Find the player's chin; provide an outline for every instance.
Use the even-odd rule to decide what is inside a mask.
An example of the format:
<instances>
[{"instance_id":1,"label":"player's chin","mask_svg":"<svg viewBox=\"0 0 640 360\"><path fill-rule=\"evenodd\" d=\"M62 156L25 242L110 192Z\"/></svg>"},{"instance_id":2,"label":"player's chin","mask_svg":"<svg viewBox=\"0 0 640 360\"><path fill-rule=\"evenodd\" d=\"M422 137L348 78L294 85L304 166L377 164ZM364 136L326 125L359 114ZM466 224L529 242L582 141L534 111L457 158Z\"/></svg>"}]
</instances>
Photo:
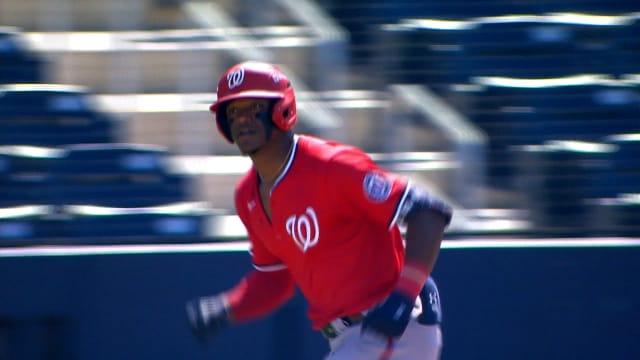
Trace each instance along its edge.
<instances>
[{"instance_id":1,"label":"player's chin","mask_svg":"<svg viewBox=\"0 0 640 360\"><path fill-rule=\"evenodd\" d=\"M235 141L238 148L243 155L251 155L258 151L259 147L260 149L260 144L254 141L248 140L243 141L243 139L239 139Z\"/></svg>"}]
</instances>

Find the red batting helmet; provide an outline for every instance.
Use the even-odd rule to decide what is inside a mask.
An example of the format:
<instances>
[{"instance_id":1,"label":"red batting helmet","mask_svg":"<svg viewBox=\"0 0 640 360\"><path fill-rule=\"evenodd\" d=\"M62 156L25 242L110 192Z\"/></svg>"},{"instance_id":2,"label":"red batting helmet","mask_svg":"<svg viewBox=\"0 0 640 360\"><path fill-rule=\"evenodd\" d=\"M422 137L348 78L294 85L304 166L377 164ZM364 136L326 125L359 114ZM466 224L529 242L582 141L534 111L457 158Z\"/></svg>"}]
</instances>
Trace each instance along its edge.
<instances>
[{"instance_id":1,"label":"red batting helmet","mask_svg":"<svg viewBox=\"0 0 640 360\"><path fill-rule=\"evenodd\" d=\"M216 114L216 120L219 131L229 142L233 143L226 117L226 104L232 100L250 98L276 99L271 117L274 124L281 130L289 130L294 126L297 120L296 102L293 87L284 73L275 65L259 62L244 62L235 65L225 71L219 81L217 89L217 101L210 106L210 110Z\"/></svg>"}]
</instances>

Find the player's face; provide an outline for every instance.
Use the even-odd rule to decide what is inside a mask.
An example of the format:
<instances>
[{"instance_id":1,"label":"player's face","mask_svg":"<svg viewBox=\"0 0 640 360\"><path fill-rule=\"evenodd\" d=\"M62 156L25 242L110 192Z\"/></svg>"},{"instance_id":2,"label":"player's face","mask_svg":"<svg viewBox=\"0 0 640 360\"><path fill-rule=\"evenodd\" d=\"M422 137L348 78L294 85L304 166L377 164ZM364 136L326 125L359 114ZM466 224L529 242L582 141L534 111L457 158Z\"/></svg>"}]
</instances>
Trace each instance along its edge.
<instances>
[{"instance_id":1,"label":"player's face","mask_svg":"<svg viewBox=\"0 0 640 360\"><path fill-rule=\"evenodd\" d=\"M240 150L244 154L251 154L260 148L267 140L267 132L263 118L268 115L269 104L269 100L263 99L240 99L230 102L226 109L226 114L229 125L232 138Z\"/></svg>"}]
</instances>

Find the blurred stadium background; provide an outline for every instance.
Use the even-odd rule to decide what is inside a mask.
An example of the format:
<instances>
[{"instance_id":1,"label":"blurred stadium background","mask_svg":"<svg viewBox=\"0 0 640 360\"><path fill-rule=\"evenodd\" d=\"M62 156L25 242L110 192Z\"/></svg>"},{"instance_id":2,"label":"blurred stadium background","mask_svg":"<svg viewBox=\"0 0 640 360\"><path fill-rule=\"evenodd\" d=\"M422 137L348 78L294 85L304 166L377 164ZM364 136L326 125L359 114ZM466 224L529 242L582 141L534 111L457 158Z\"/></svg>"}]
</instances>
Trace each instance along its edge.
<instances>
[{"instance_id":1,"label":"blurred stadium background","mask_svg":"<svg viewBox=\"0 0 640 360\"><path fill-rule=\"evenodd\" d=\"M633 235L638 233L640 178L640 18L636 1L392 1L372 0L330 1L257 1L98 0L3 0L0 9L0 83L0 184L0 235L5 244L34 242L124 242L191 241L240 238L244 235L232 212L233 183L250 164L219 136L206 106L214 100L217 76L231 64L250 58L282 64L295 81L301 112L299 131L343 141L365 148L384 167L403 173L451 201L458 211L449 235L500 234L575 236Z\"/></svg>"},{"instance_id":2,"label":"blurred stadium background","mask_svg":"<svg viewBox=\"0 0 640 360\"><path fill-rule=\"evenodd\" d=\"M264 60L280 64L295 82L300 116L297 130L361 146L382 166L404 174L453 203L457 213L447 233L447 240L535 238L632 238L640 235L640 3L636 0L217 0L0 0L0 246L9 249L40 245L189 244L245 240L245 233L233 211L233 186L251 163L220 137L207 107L214 100L217 78L228 66L243 60Z\"/></svg>"}]
</instances>

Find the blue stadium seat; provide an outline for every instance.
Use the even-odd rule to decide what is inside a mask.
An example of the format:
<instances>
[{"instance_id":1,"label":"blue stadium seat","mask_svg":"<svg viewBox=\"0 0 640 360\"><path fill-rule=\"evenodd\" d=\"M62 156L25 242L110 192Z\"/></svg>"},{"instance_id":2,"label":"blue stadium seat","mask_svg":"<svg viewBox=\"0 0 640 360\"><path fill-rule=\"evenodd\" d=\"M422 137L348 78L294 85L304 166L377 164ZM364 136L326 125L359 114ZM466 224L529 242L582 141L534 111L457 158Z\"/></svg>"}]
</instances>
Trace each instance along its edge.
<instances>
[{"instance_id":1,"label":"blue stadium seat","mask_svg":"<svg viewBox=\"0 0 640 360\"><path fill-rule=\"evenodd\" d=\"M566 76L583 73L617 73L614 61L619 51L618 40L623 32L629 25L629 18L622 16L605 18L580 14L548 14L546 15L513 15L482 18L475 21L475 26L465 33L464 46L467 58L469 76L538 77L542 78Z\"/></svg>"},{"instance_id":2,"label":"blue stadium seat","mask_svg":"<svg viewBox=\"0 0 640 360\"><path fill-rule=\"evenodd\" d=\"M35 83L43 81L43 69L46 64L45 59L32 49L28 47L22 36L21 29L14 27L4 27L0 26L0 84L5 83L13 83L22 82Z\"/></svg>"},{"instance_id":3,"label":"blue stadium seat","mask_svg":"<svg viewBox=\"0 0 640 360\"><path fill-rule=\"evenodd\" d=\"M630 193L623 196L619 197L614 207L615 208L616 224L620 234L622 235L635 237L640 236L640 192L636 193Z\"/></svg>"},{"instance_id":4,"label":"blue stadium seat","mask_svg":"<svg viewBox=\"0 0 640 360\"><path fill-rule=\"evenodd\" d=\"M618 15L626 13L637 12L638 10L638 4L636 0L610 0L606 1L598 0L565 0L561 1L554 1L561 7L557 10L546 10L549 11L555 11L576 12L607 15ZM552 2L554 0L546 0Z\"/></svg>"},{"instance_id":5,"label":"blue stadium seat","mask_svg":"<svg viewBox=\"0 0 640 360\"><path fill-rule=\"evenodd\" d=\"M583 14L551 14L495 16L461 20L446 20L430 18L406 18L392 25L381 26L379 60L383 70L390 75L389 82L420 83L438 89L446 84L463 83L476 76L493 76L523 78L554 78L586 73L602 73L616 76L633 68L633 61L626 60L624 54L631 53L630 48L637 44L629 42L637 40L632 35L623 35L632 31L634 23L631 17L622 15L606 17ZM626 46L621 44L622 39L626 39Z\"/></svg>"},{"instance_id":6,"label":"blue stadium seat","mask_svg":"<svg viewBox=\"0 0 640 360\"><path fill-rule=\"evenodd\" d=\"M549 127L546 129L547 139L572 139L590 141L599 141L603 135L623 132L640 131L640 122L636 120L640 114L640 93L636 87L619 82L604 82L600 83L586 84L578 86L560 87L551 88L535 97L533 105L542 118L550 119Z\"/></svg>"},{"instance_id":7,"label":"blue stadium seat","mask_svg":"<svg viewBox=\"0 0 640 360\"><path fill-rule=\"evenodd\" d=\"M73 238L91 239L91 242L145 242L158 242L164 239L188 239L201 238L206 235L207 227L207 220L211 212L204 204L197 202L187 202L166 205L127 209L96 206L64 206L64 214L71 216L66 226L66 234Z\"/></svg>"},{"instance_id":8,"label":"blue stadium seat","mask_svg":"<svg viewBox=\"0 0 640 360\"><path fill-rule=\"evenodd\" d=\"M609 160L611 164L611 174L610 172L611 181L615 183L616 194L613 195L640 193L640 131L633 133L609 135L603 138L603 141L616 147L617 151L610 154ZM640 122L640 120L635 121Z\"/></svg>"},{"instance_id":9,"label":"blue stadium seat","mask_svg":"<svg viewBox=\"0 0 640 360\"><path fill-rule=\"evenodd\" d=\"M631 23L623 29L622 33L617 41L620 51L616 54L616 58L611 60L619 71L618 71L617 75L621 76L624 74L640 74L640 36L637 35L640 34L640 11L628 16L631 22Z\"/></svg>"},{"instance_id":10,"label":"blue stadium seat","mask_svg":"<svg viewBox=\"0 0 640 360\"><path fill-rule=\"evenodd\" d=\"M51 178L51 171L54 167L57 160L62 156L63 152L59 149L24 146L0 146L0 189L0 207L8 207L26 205L51 204L50 190Z\"/></svg>"},{"instance_id":11,"label":"blue stadium seat","mask_svg":"<svg viewBox=\"0 0 640 360\"><path fill-rule=\"evenodd\" d=\"M599 141L603 135L620 132L640 131L640 122L634 121L640 113L640 93L638 87L604 77L592 76L578 76L545 80L497 78L477 78L476 83L482 86L482 90L476 93L475 104L473 112L485 115L471 118L477 118L481 127L483 122L491 121L509 126L512 118L522 119L521 113L526 114L526 120L531 126L523 131L530 131L534 133L521 133L526 137L539 136L531 143L540 143L546 140L570 140Z\"/></svg>"},{"instance_id":12,"label":"blue stadium seat","mask_svg":"<svg viewBox=\"0 0 640 360\"><path fill-rule=\"evenodd\" d=\"M0 112L2 116L0 120L0 145L28 145L56 147L68 144L112 142L116 140L117 120L100 109L94 102L90 93L84 87L55 84L8 84L0 87Z\"/></svg>"},{"instance_id":13,"label":"blue stadium seat","mask_svg":"<svg viewBox=\"0 0 640 360\"><path fill-rule=\"evenodd\" d=\"M169 154L166 149L153 145L115 143L111 144L82 144L65 147L66 155L60 159L54 172L54 192L57 204L93 205L124 208L153 206L185 201L189 199L189 180L186 176L169 173L165 163Z\"/></svg>"},{"instance_id":14,"label":"blue stadium seat","mask_svg":"<svg viewBox=\"0 0 640 360\"><path fill-rule=\"evenodd\" d=\"M618 15L631 12L638 11L638 4L636 0L611 0L607 1L599 0L520 0L516 1L512 0L433 0L429 1L414 1L409 8L412 14L419 14L423 16L454 19L477 17L496 16L512 14L541 14L559 12L567 12L610 15ZM401 8L405 8L392 1L386 1L386 3Z\"/></svg>"},{"instance_id":15,"label":"blue stadium seat","mask_svg":"<svg viewBox=\"0 0 640 360\"><path fill-rule=\"evenodd\" d=\"M551 230L560 233L576 232L580 234L585 232L586 226L590 226L589 221L594 200L601 199L610 188L606 180L611 179L609 171L610 165L607 159L613 151L612 147L602 143L598 143L571 141L549 141L539 145L518 147L517 157L519 162L517 166L517 182L522 183L521 187L522 193L526 200L527 207L531 209L536 227L542 230Z\"/></svg>"},{"instance_id":16,"label":"blue stadium seat","mask_svg":"<svg viewBox=\"0 0 640 360\"><path fill-rule=\"evenodd\" d=\"M511 150L513 146L542 144L551 140L572 140L600 142L603 136L620 131L627 132L640 132L640 95L636 86L603 76L584 75L572 77L548 79L475 78L476 91L468 94L472 99L473 104L466 113L470 119L489 135L489 146L488 150L489 164L488 174L490 181L500 183L512 176L515 162L514 155Z\"/></svg>"},{"instance_id":17,"label":"blue stadium seat","mask_svg":"<svg viewBox=\"0 0 640 360\"><path fill-rule=\"evenodd\" d=\"M42 205L29 205L24 206L0 207L0 246L21 245L32 245L27 241L37 239L42 240L60 238L65 235L60 225L60 222L53 218L48 217L54 212L52 206Z\"/></svg>"},{"instance_id":18,"label":"blue stadium seat","mask_svg":"<svg viewBox=\"0 0 640 360\"><path fill-rule=\"evenodd\" d=\"M166 162L171 153L163 146L148 144L126 143L98 143L96 144L75 144L62 147L66 153L64 159L64 163L59 171L66 176L96 175L133 174L163 174L167 171Z\"/></svg>"},{"instance_id":19,"label":"blue stadium seat","mask_svg":"<svg viewBox=\"0 0 640 360\"><path fill-rule=\"evenodd\" d=\"M96 121L86 117L80 116L60 116L45 115L30 118L24 117L18 117L14 118L10 121L0 121L0 144L5 145L28 145L49 147L62 146L67 144L82 143L92 143L109 142L114 140L114 124L109 121Z\"/></svg>"},{"instance_id":20,"label":"blue stadium seat","mask_svg":"<svg viewBox=\"0 0 640 360\"><path fill-rule=\"evenodd\" d=\"M456 1L439 0L435 1L430 1L426 2L416 1L414 6L417 8L412 13L425 17L444 19L468 19L481 17L507 15L508 14L528 14L536 12L537 6L536 2L497 0L467 1Z\"/></svg>"},{"instance_id":21,"label":"blue stadium seat","mask_svg":"<svg viewBox=\"0 0 640 360\"><path fill-rule=\"evenodd\" d=\"M45 204L49 203L49 195L48 191L50 184L47 178L27 178L23 179L15 178L0 178L0 188L2 188L2 192L0 194L0 207L10 207L31 204Z\"/></svg>"},{"instance_id":22,"label":"blue stadium seat","mask_svg":"<svg viewBox=\"0 0 640 360\"><path fill-rule=\"evenodd\" d=\"M91 177L67 178L57 180L54 193L58 204L91 204L103 206L128 208L133 207L141 207L172 203L187 200L188 196L186 178L180 176L164 175L150 175L148 176L131 176L116 178L105 177L100 179Z\"/></svg>"},{"instance_id":23,"label":"blue stadium seat","mask_svg":"<svg viewBox=\"0 0 640 360\"><path fill-rule=\"evenodd\" d=\"M192 241L205 235L207 222L210 212L203 203L189 201L189 186L187 177L171 173L165 164L169 153L166 149L153 145L115 143L111 144L78 144L60 148L44 148L25 146L12 146L0 147L0 217L0 236L4 245L25 244L31 239L39 243L49 241L78 242L97 241L108 243L131 241L137 242L144 241L155 242L159 239L170 241Z\"/></svg>"},{"instance_id":24,"label":"blue stadium seat","mask_svg":"<svg viewBox=\"0 0 640 360\"><path fill-rule=\"evenodd\" d=\"M607 236L619 236L636 237L640 236L640 193L630 193L611 198L603 199L597 204L599 212L604 219L600 218L596 220L606 223L608 229Z\"/></svg>"},{"instance_id":25,"label":"blue stadium seat","mask_svg":"<svg viewBox=\"0 0 640 360\"><path fill-rule=\"evenodd\" d=\"M454 83L467 83L463 66L464 52L461 41L461 34L471 25L467 22L461 21L444 21L422 18L424 19L405 19L398 24L382 26L380 33L378 62L385 75L388 83L401 83L424 84L437 91Z\"/></svg>"},{"instance_id":26,"label":"blue stadium seat","mask_svg":"<svg viewBox=\"0 0 640 360\"><path fill-rule=\"evenodd\" d=\"M590 66L585 62L580 60L574 53L568 52L541 52L534 54L512 54L500 53L485 55L472 55L468 53L463 53L459 60L460 74L467 80L475 76L488 76L522 78L552 78L583 73L595 72L597 70Z\"/></svg>"}]
</instances>

